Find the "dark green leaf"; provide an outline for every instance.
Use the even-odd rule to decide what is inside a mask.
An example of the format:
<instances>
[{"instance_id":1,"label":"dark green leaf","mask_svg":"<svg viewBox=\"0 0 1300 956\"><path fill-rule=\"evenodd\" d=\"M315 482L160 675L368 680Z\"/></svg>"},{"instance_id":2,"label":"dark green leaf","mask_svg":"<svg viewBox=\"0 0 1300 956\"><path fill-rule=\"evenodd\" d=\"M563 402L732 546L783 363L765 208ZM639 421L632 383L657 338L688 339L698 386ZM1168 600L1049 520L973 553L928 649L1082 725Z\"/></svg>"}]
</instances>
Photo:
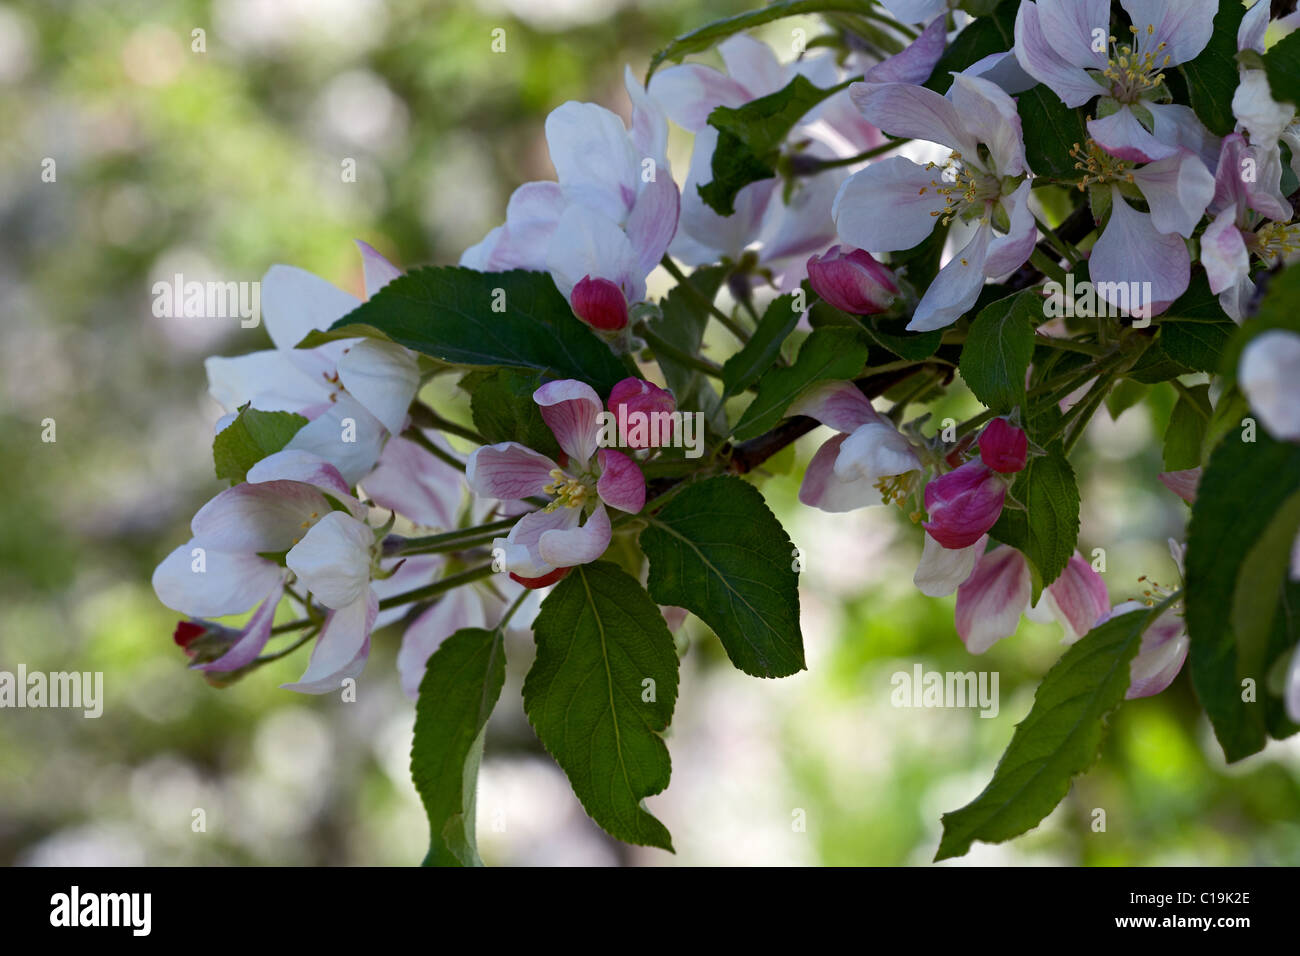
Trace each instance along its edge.
<instances>
[{"instance_id":1,"label":"dark green leaf","mask_svg":"<svg viewBox=\"0 0 1300 956\"><path fill-rule=\"evenodd\" d=\"M1238 327L1230 321L1224 322L1190 321L1184 322L1174 321L1161 324L1160 346L1173 361L1192 370L1206 372L1217 372L1222 362L1223 352Z\"/></svg>"},{"instance_id":2,"label":"dark green leaf","mask_svg":"<svg viewBox=\"0 0 1300 956\"><path fill-rule=\"evenodd\" d=\"M1220 3L1214 22L1214 29L1206 48L1193 59L1179 68L1186 82L1191 106L1203 123L1217 136L1226 136L1234 130L1236 121L1232 111L1232 99L1239 82L1239 74L1237 62L1237 32L1246 9L1239 2Z\"/></svg>"},{"instance_id":3,"label":"dark green leaf","mask_svg":"<svg viewBox=\"0 0 1300 956\"><path fill-rule=\"evenodd\" d=\"M667 788L671 767L667 748L661 735L670 723L678 689L678 660L674 641L658 608L633 577L608 561L576 566L547 597L533 627L538 654L522 688L526 713L543 744L564 770L587 813L611 835L626 842L672 850L671 836L664 825L642 807L642 800Z\"/></svg>"},{"instance_id":4,"label":"dark green leaf","mask_svg":"<svg viewBox=\"0 0 1300 956\"><path fill-rule=\"evenodd\" d=\"M1281 39L1269 49L1264 56L1265 69L1273 99L1281 103L1290 103L1300 105L1300 31L1294 31Z\"/></svg>"},{"instance_id":5,"label":"dark green leaf","mask_svg":"<svg viewBox=\"0 0 1300 956\"><path fill-rule=\"evenodd\" d=\"M781 351L781 347L798 322L801 313L793 308L794 294L787 294L777 298L768 306L753 335L740 351L727 360L723 368L724 398L744 391L772 366Z\"/></svg>"},{"instance_id":6,"label":"dark green leaf","mask_svg":"<svg viewBox=\"0 0 1300 956\"><path fill-rule=\"evenodd\" d=\"M1082 118L1077 110L1065 106L1057 95L1044 85L1040 84L1018 95L1017 106L1022 122L1027 160L1031 169L1036 175L1060 179L1078 179L1078 171L1074 168L1075 158L1070 154L1073 147L1085 142L1088 137Z\"/></svg>"},{"instance_id":7,"label":"dark green leaf","mask_svg":"<svg viewBox=\"0 0 1300 956\"><path fill-rule=\"evenodd\" d=\"M799 622L799 598L792 543L756 488L735 477L717 477L690 485L650 520L639 541L649 561L649 591L657 603L689 608L717 634L733 663L747 673L762 677L786 677L806 667Z\"/></svg>"},{"instance_id":8,"label":"dark green leaf","mask_svg":"<svg viewBox=\"0 0 1300 956\"><path fill-rule=\"evenodd\" d=\"M1208 396L1209 386L1204 384L1188 388L1185 394L1181 392L1172 412L1164 437L1163 462L1166 471L1177 471L1200 467L1202 459L1201 451L1212 411Z\"/></svg>"},{"instance_id":9,"label":"dark green leaf","mask_svg":"<svg viewBox=\"0 0 1300 956\"><path fill-rule=\"evenodd\" d=\"M1031 712L1018 726L987 787L969 805L942 816L944 831L935 861L965 855L974 839L993 844L1011 839L1038 825L1067 794L1073 777L1087 770L1097 758L1108 717L1123 700L1130 682L1130 666L1139 649L1143 632L1155 617L1151 611L1139 610L1116 617L1094 629L1071 647L1047 673L1036 692Z\"/></svg>"},{"instance_id":10,"label":"dark green leaf","mask_svg":"<svg viewBox=\"0 0 1300 956\"><path fill-rule=\"evenodd\" d=\"M743 413L734 431L735 438L743 440L760 434L779 422L790 405L809 386L821 380L851 379L862 373L867 357L867 347L856 332L843 328L827 327L814 330L801 346L795 362L789 367L772 369L762 376L759 382L757 395Z\"/></svg>"},{"instance_id":11,"label":"dark green leaf","mask_svg":"<svg viewBox=\"0 0 1300 956\"><path fill-rule=\"evenodd\" d=\"M707 303L713 303L727 272L723 267L707 267L696 270L688 279L689 286L675 286L660 303L661 316L649 322L652 330L661 338L687 354L699 354L709 317ZM666 384L674 393L678 408L699 410L703 412L710 427L719 435L728 429L721 399L707 376L695 369L677 362L670 356L656 354L656 359L663 373Z\"/></svg>"},{"instance_id":12,"label":"dark green leaf","mask_svg":"<svg viewBox=\"0 0 1300 956\"><path fill-rule=\"evenodd\" d=\"M447 637L429 659L419 690L411 758L412 778L426 810L431 832L430 847L423 864L441 866L482 865L476 846L475 823L476 786L486 724L505 681L505 658L501 632L467 627Z\"/></svg>"},{"instance_id":13,"label":"dark green leaf","mask_svg":"<svg viewBox=\"0 0 1300 956\"><path fill-rule=\"evenodd\" d=\"M309 421L304 416L284 411L260 411L245 404L231 423L213 438L213 456L217 479L229 479L233 485L243 481L248 470L264 458L283 449L293 437Z\"/></svg>"},{"instance_id":14,"label":"dark green leaf","mask_svg":"<svg viewBox=\"0 0 1300 956\"><path fill-rule=\"evenodd\" d=\"M1025 469L1017 476L1008 493L1009 498L1024 506L1024 510L1006 506L990 534L994 539L1017 548L1023 552L1041 577L1044 588L1054 582L1066 566L1076 547L1079 524L1079 495L1073 470L1058 444L1049 448L1047 455L1031 457Z\"/></svg>"},{"instance_id":15,"label":"dark green leaf","mask_svg":"<svg viewBox=\"0 0 1300 956\"><path fill-rule=\"evenodd\" d=\"M972 325L962 352L960 367L962 378L977 398L995 412L1004 413L1024 404L1026 373L1033 356L1035 333L1035 320L1042 315L1042 300L1035 291L1027 291L994 302L979 313Z\"/></svg>"},{"instance_id":16,"label":"dark green leaf","mask_svg":"<svg viewBox=\"0 0 1300 956\"><path fill-rule=\"evenodd\" d=\"M629 373L604 343L576 317L548 274L518 270L498 273L482 273L459 267L424 267L397 278L325 332L309 335L302 344L311 346L330 339L367 336L389 339L416 351L454 364L524 368L542 372L553 378L574 378L592 385L602 395Z\"/></svg>"},{"instance_id":17,"label":"dark green leaf","mask_svg":"<svg viewBox=\"0 0 1300 956\"><path fill-rule=\"evenodd\" d=\"M461 388L471 394L471 412L475 428L490 443L514 441L557 460L561 450L552 432L543 419L539 408L532 396L542 382L541 373L509 368L475 371L460 381Z\"/></svg>"}]
</instances>

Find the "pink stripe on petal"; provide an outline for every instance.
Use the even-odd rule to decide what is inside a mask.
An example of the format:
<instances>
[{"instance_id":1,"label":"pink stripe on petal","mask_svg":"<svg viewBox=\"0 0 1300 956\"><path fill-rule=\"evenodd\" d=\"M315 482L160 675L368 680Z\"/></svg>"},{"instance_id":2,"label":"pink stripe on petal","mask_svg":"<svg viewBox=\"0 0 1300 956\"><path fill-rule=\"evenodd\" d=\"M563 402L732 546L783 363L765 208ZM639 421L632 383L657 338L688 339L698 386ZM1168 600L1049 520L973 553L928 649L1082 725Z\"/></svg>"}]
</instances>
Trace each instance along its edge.
<instances>
[{"instance_id":1,"label":"pink stripe on petal","mask_svg":"<svg viewBox=\"0 0 1300 956\"><path fill-rule=\"evenodd\" d=\"M879 423L884 420L875 412L870 400L851 382L839 381L820 384L804 392L790 407L787 414L808 416L838 431L849 434L868 423Z\"/></svg>"},{"instance_id":2,"label":"pink stripe on petal","mask_svg":"<svg viewBox=\"0 0 1300 956\"><path fill-rule=\"evenodd\" d=\"M559 467L551 459L516 442L505 442L478 448L469 456L466 466L466 480L475 494L487 497L514 500L544 494L544 488L554 481L550 473Z\"/></svg>"},{"instance_id":3,"label":"pink stripe on petal","mask_svg":"<svg viewBox=\"0 0 1300 956\"><path fill-rule=\"evenodd\" d=\"M534 392L534 400L539 406L543 418L554 434L560 446L574 461L578 469L585 469L596 449L600 430L596 417L603 409L603 405L595 390L585 383L570 378L546 383Z\"/></svg>"},{"instance_id":4,"label":"pink stripe on petal","mask_svg":"<svg viewBox=\"0 0 1300 956\"><path fill-rule=\"evenodd\" d=\"M1021 616L1028 607L1032 592L1030 572L1023 555L1015 549L1002 545L981 557L969 579L958 588L955 615L956 628L968 651L974 654L982 654L999 640L1015 633Z\"/></svg>"},{"instance_id":5,"label":"pink stripe on petal","mask_svg":"<svg viewBox=\"0 0 1300 956\"><path fill-rule=\"evenodd\" d=\"M360 250L363 258L363 265L366 293L368 298L372 297L388 283L402 275L400 270L369 244L361 240L355 240L356 244Z\"/></svg>"},{"instance_id":6,"label":"pink stripe on petal","mask_svg":"<svg viewBox=\"0 0 1300 956\"><path fill-rule=\"evenodd\" d=\"M349 605L329 613L322 631L317 639L307 668L298 682L282 685L284 689L320 694L339 690L344 679L357 676L364 667L369 648L369 639L378 611L378 597L368 588L366 593Z\"/></svg>"},{"instance_id":7,"label":"pink stripe on petal","mask_svg":"<svg viewBox=\"0 0 1300 956\"><path fill-rule=\"evenodd\" d=\"M1072 643L1091 630L1110 612L1109 596L1104 581L1077 552L1071 558L1060 577L1047 588L1045 597L1049 602L1048 606L1065 630L1066 643Z\"/></svg>"},{"instance_id":8,"label":"pink stripe on petal","mask_svg":"<svg viewBox=\"0 0 1300 956\"><path fill-rule=\"evenodd\" d=\"M611 449L599 449L598 460L601 473L597 483L597 492L601 499L610 506L631 514L639 513L644 506L646 490L644 476L635 461L621 452Z\"/></svg>"},{"instance_id":9,"label":"pink stripe on petal","mask_svg":"<svg viewBox=\"0 0 1300 956\"><path fill-rule=\"evenodd\" d=\"M257 609L242 630L239 638L222 657L207 663L195 665L193 669L207 671L232 671L251 663L261 652L269 640L276 610L284 591L284 579L282 575L277 582L276 586Z\"/></svg>"},{"instance_id":10,"label":"pink stripe on petal","mask_svg":"<svg viewBox=\"0 0 1300 956\"><path fill-rule=\"evenodd\" d=\"M1182 618L1169 609L1162 614L1146 629L1138 653L1130 665L1130 685L1125 695L1126 700L1152 696L1165 690L1173 681L1183 666L1189 647L1189 641Z\"/></svg>"}]
</instances>

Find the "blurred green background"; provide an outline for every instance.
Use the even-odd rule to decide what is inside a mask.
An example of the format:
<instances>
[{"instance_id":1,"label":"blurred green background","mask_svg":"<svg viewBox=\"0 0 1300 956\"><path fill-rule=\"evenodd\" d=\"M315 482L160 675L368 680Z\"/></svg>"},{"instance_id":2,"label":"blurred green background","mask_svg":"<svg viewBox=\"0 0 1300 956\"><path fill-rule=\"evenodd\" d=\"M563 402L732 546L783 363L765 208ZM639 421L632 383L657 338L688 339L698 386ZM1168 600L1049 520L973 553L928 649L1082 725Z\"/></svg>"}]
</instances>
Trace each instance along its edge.
<instances>
[{"instance_id":1,"label":"blurred green background","mask_svg":"<svg viewBox=\"0 0 1300 956\"><path fill-rule=\"evenodd\" d=\"M406 772L413 708L400 692L393 660L399 632L379 634L355 704L276 689L302 671L303 657L281 661L222 691L189 672L170 635L177 616L157 603L148 581L155 563L186 538L189 518L215 491L209 440L218 409L206 395L202 358L267 347L266 333L227 319L154 318L150 286L179 272L221 280L256 281L273 262L296 264L359 292L358 237L405 265L451 261L499 220L516 184L552 176L541 128L547 112L568 98L596 101L627 114L622 64L642 75L650 52L673 35L748 6L738 1L496 0L451 4L380 0L224 0L168 3L67 0L0 6L0 659L0 669L103 671L106 702L99 720L66 710L0 710L0 862L7 864L414 864L423 856L427 826ZM533 654L528 634L511 634L509 680L491 727L480 793L480 848L493 864L923 864L934 854L941 816L979 792L1059 647L1059 629L1029 624L978 661L966 653L952 626L952 600L927 600L910 586L921 538L902 516L882 509L830 517L796 505L798 477L825 432L803 439L780 473L758 478L805 558L801 603L810 670L780 682L751 680L729 666L712 637L693 619L672 737L673 785L648 805L672 829L678 855L618 846L591 824L524 720L518 690ZM1293 740L1227 769L1183 675L1162 697L1127 704L1114 722L1100 762L1038 830L1011 845L977 847L962 863L1103 864L1300 863L1300 746ZM1086 501L1081 547L1105 547L1113 601L1138 594L1140 574L1177 583L1165 539L1181 535L1185 507L1154 480L1172 395L1156 391L1150 404L1096 423L1076 458ZM999 672L1001 713L892 708L890 675L920 662L927 670ZM689 139L675 132L673 164L684 175ZM505 28L506 53L490 52L493 29ZM57 421L57 442L40 441L45 418ZM342 182L343 160L356 160L356 183ZM1106 831L1093 831L1094 809L1106 810ZM205 810L206 832L193 831L194 809ZM45 159L55 160L56 181L42 181ZM970 399L956 396L947 411L970 411Z\"/></svg>"}]
</instances>

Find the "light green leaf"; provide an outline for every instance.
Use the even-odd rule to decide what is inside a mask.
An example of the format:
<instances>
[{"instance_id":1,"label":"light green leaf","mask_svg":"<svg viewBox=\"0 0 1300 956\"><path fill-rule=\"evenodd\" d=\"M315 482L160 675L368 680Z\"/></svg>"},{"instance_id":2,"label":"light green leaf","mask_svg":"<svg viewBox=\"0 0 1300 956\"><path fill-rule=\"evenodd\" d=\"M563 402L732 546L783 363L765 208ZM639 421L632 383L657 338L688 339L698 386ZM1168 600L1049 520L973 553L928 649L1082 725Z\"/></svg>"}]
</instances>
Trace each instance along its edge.
<instances>
[{"instance_id":1,"label":"light green leaf","mask_svg":"<svg viewBox=\"0 0 1300 956\"><path fill-rule=\"evenodd\" d=\"M217 479L228 479L234 484L244 481L247 471L264 458L283 449L293 437L309 421L304 416L284 411L260 411L246 404L239 411L235 419L213 438L213 456Z\"/></svg>"},{"instance_id":2,"label":"light green leaf","mask_svg":"<svg viewBox=\"0 0 1300 956\"><path fill-rule=\"evenodd\" d=\"M824 380L851 379L861 374L867 359L867 347L859 334L847 328L825 327L814 330L801 346L795 362L787 368L773 368L760 378L756 396L743 413L734 431L734 437L743 440L753 437L776 425L796 398L812 384Z\"/></svg>"},{"instance_id":3,"label":"light green leaf","mask_svg":"<svg viewBox=\"0 0 1300 956\"><path fill-rule=\"evenodd\" d=\"M1046 456L1031 456L1026 468L1016 477L1007 496L1023 505L1023 510L1006 506L990 534L995 539L1022 551L1040 576L1042 588L1052 584L1067 565L1076 547L1079 527L1079 493L1073 471L1058 443L1048 448Z\"/></svg>"},{"instance_id":4,"label":"light green leaf","mask_svg":"<svg viewBox=\"0 0 1300 956\"><path fill-rule=\"evenodd\" d=\"M995 412L1006 413L1024 403L1026 373L1033 356L1035 332L1034 318L1042 316L1042 301L1035 291L1028 291L995 301L981 311L972 325L962 352L960 367L962 378L977 398Z\"/></svg>"},{"instance_id":5,"label":"light green leaf","mask_svg":"<svg viewBox=\"0 0 1300 956\"><path fill-rule=\"evenodd\" d=\"M728 359L723 368L724 398L744 391L772 366L786 338L798 323L801 313L793 308L794 295L788 294L777 298L768 306L753 335L743 348Z\"/></svg>"}]
</instances>

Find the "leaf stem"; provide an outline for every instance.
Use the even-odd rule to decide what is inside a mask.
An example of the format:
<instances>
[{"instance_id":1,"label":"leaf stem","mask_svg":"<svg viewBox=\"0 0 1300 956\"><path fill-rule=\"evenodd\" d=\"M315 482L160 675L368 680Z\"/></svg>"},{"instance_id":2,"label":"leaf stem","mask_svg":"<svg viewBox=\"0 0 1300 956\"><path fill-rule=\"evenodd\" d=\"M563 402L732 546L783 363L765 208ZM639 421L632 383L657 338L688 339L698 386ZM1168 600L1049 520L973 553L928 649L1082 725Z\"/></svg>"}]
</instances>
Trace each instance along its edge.
<instances>
[{"instance_id":1,"label":"leaf stem","mask_svg":"<svg viewBox=\"0 0 1300 956\"><path fill-rule=\"evenodd\" d=\"M640 323L634 331L658 354L667 357L680 364L721 380L723 376L721 366L701 356L695 356L671 344L650 329L646 323Z\"/></svg>"}]
</instances>

